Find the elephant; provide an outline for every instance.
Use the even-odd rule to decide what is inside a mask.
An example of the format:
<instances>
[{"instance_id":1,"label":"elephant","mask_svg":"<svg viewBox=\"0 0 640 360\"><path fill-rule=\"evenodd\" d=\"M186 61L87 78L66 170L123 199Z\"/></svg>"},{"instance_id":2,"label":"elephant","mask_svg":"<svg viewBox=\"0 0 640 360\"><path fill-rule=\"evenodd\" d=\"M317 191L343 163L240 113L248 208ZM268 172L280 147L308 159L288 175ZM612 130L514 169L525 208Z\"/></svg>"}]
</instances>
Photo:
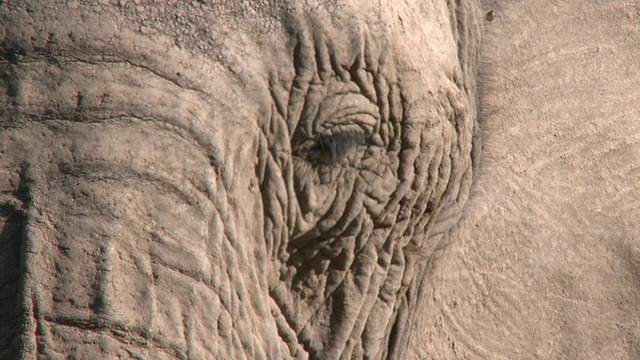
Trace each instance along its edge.
<instances>
[{"instance_id":1,"label":"elephant","mask_svg":"<svg viewBox=\"0 0 640 360\"><path fill-rule=\"evenodd\" d=\"M480 6L476 1L241 1L37 1L0 1L0 185L0 300L0 358L137 359L377 359L407 357L412 320L422 300L418 297L432 255L463 214L479 159L477 70L482 22Z\"/></svg>"},{"instance_id":2,"label":"elephant","mask_svg":"<svg viewBox=\"0 0 640 360\"><path fill-rule=\"evenodd\" d=\"M640 357L640 281L639 208L640 84L640 8L628 2L465 0L379 1L168 1L0 1L0 290L0 358L278 359L291 358L483 359L634 358Z\"/></svg>"}]
</instances>

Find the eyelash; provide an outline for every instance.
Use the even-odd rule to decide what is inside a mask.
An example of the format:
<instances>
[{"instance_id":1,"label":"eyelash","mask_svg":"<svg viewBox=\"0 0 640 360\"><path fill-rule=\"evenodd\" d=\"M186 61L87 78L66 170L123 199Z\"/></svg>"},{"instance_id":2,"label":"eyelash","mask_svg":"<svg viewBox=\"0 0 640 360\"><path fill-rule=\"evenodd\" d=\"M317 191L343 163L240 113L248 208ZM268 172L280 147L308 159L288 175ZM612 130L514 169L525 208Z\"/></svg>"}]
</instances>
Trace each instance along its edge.
<instances>
[{"instance_id":1,"label":"eyelash","mask_svg":"<svg viewBox=\"0 0 640 360\"><path fill-rule=\"evenodd\" d=\"M309 149L309 159L325 164L334 164L339 162L345 158L351 151L359 146L364 144L365 140L365 135L359 132L348 131L325 136L321 136L316 139L314 144Z\"/></svg>"}]
</instances>

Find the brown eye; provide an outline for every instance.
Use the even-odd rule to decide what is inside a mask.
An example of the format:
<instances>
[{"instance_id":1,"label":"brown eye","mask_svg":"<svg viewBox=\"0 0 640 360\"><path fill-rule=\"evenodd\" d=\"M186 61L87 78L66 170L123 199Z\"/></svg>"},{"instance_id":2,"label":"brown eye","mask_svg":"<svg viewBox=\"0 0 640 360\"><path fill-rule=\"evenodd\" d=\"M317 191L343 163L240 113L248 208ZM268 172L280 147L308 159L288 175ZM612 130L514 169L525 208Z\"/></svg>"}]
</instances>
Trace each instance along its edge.
<instances>
[{"instance_id":1,"label":"brown eye","mask_svg":"<svg viewBox=\"0 0 640 360\"><path fill-rule=\"evenodd\" d=\"M316 139L314 144L309 150L309 159L325 164L332 164L340 162L345 158L355 149L359 146L364 144L365 140L364 134L356 132L344 132L331 135L323 136Z\"/></svg>"}]
</instances>

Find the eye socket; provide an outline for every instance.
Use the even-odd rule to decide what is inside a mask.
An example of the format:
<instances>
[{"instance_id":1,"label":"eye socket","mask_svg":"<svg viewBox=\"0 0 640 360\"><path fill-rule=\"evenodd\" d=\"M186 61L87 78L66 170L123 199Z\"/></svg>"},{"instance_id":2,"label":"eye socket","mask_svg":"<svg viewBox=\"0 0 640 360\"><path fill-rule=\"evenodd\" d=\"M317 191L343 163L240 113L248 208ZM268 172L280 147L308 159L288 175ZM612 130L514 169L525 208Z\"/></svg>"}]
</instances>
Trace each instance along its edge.
<instances>
[{"instance_id":1,"label":"eye socket","mask_svg":"<svg viewBox=\"0 0 640 360\"><path fill-rule=\"evenodd\" d=\"M325 164L334 164L339 162L346 158L349 154L359 146L365 144L365 136L363 133L350 131L340 132L335 134L319 136L308 150L308 157L310 160Z\"/></svg>"}]
</instances>

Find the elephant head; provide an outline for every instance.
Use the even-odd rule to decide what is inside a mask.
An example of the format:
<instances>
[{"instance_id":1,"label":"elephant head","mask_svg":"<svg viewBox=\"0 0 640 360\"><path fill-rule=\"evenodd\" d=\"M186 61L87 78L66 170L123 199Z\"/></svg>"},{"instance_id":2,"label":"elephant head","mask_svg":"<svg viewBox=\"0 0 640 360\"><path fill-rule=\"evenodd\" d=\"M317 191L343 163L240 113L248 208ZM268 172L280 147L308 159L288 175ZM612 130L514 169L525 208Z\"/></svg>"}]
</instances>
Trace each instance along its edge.
<instances>
[{"instance_id":1,"label":"elephant head","mask_svg":"<svg viewBox=\"0 0 640 360\"><path fill-rule=\"evenodd\" d=\"M92 358L370 358L399 357L405 347L425 268L443 233L457 222L468 196L477 155L475 68L479 41L477 6L473 1L367 2L176 2L172 6L164 2L0 1L0 87L0 226L0 300L0 356Z\"/></svg>"}]
</instances>

